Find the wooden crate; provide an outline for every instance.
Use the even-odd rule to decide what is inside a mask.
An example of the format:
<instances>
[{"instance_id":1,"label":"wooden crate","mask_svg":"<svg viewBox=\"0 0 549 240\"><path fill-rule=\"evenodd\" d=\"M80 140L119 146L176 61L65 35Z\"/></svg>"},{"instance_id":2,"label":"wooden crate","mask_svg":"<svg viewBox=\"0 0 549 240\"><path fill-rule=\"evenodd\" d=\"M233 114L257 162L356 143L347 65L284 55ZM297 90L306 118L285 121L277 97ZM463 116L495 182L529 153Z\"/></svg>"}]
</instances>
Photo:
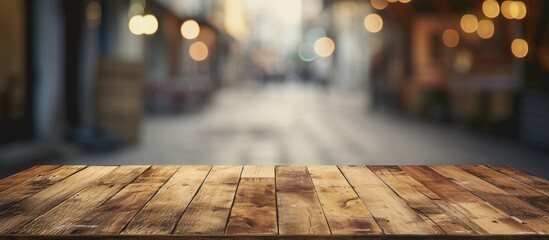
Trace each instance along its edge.
<instances>
[{"instance_id":1,"label":"wooden crate","mask_svg":"<svg viewBox=\"0 0 549 240\"><path fill-rule=\"evenodd\" d=\"M131 144L136 143L139 139L140 127L143 105L143 90L144 66L140 63L134 63L120 60L104 59L99 64L95 95L95 115L97 123L106 130L118 136L126 142Z\"/></svg>"}]
</instances>

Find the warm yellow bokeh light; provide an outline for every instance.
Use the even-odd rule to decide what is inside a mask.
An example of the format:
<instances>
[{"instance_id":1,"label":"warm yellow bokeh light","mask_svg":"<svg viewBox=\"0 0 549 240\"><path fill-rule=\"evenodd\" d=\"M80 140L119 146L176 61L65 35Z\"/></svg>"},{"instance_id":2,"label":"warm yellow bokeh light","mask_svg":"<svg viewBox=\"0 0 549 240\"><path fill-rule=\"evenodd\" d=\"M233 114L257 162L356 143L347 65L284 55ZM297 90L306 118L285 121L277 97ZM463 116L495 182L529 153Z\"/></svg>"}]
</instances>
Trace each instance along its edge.
<instances>
[{"instance_id":1,"label":"warm yellow bokeh light","mask_svg":"<svg viewBox=\"0 0 549 240\"><path fill-rule=\"evenodd\" d=\"M410 0L399 0L399 2L404 3L408 3L412 1Z\"/></svg>"},{"instance_id":2,"label":"warm yellow bokeh light","mask_svg":"<svg viewBox=\"0 0 549 240\"><path fill-rule=\"evenodd\" d=\"M144 35L142 34L150 35L154 34L158 29L158 22L155 16L149 14L149 15L142 16L140 15L136 15L131 18L129 22L129 29L132 34L139 35Z\"/></svg>"},{"instance_id":3,"label":"warm yellow bokeh light","mask_svg":"<svg viewBox=\"0 0 549 240\"><path fill-rule=\"evenodd\" d=\"M386 0L389 2L393 3L398 2L398 0Z\"/></svg>"},{"instance_id":4,"label":"warm yellow bokeh light","mask_svg":"<svg viewBox=\"0 0 549 240\"><path fill-rule=\"evenodd\" d=\"M511 48L513 55L518 58L523 58L527 55L529 50L528 43L523 39L514 39L512 43Z\"/></svg>"},{"instance_id":5,"label":"warm yellow bokeh light","mask_svg":"<svg viewBox=\"0 0 549 240\"><path fill-rule=\"evenodd\" d=\"M448 30L445 30L442 36L442 40L445 46L452 48L457 46L459 44L460 38L459 34L456 30L450 29L446 29Z\"/></svg>"},{"instance_id":6,"label":"warm yellow bokeh light","mask_svg":"<svg viewBox=\"0 0 549 240\"><path fill-rule=\"evenodd\" d=\"M513 1L509 6L509 11L511 18L516 19L519 14L520 10L519 4L517 2Z\"/></svg>"},{"instance_id":7,"label":"warm yellow bokeh light","mask_svg":"<svg viewBox=\"0 0 549 240\"><path fill-rule=\"evenodd\" d=\"M510 0L505 0L507 1L503 1L501 5L501 12L504 17L508 19L513 19L513 18L511 14L511 4L514 2Z\"/></svg>"},{"instance_id":8,"label":"warm yellow bokeh light","mask_svg":"<svg viewBox=\"0 0 549 240\"><path fill-rule=\"evenodd\" d=\"M388 4L387 0L371 0L371 4L374 9L381 10L385 9L388 5Z\"/></svg>"},{"instance_id":9,"label":"warm yellow bokeh light","mask_svg":"<svg viewBox=\"0 0 549 240\"><path fill-rule=\"evenodd\" d=\"M488 39L492 37L494 34L495 29L493 21L489 20L480 20L478 24L478 28L477 33L479 36L480 37L484 39Z\"/></svg>"},{"instance_id":10,"label":"warm yellow bokeh light","mask_svg":"<svg viewBox=\"0 0 549 240\"><path fill-rule=\"evenodd\" d=\"M482 9L482 10L485 16L489 18L494 18L498 16L500 12L500 7L498 2L494 0L486 0L483 2Z\"/></svg>"},{"instance_id":11,"label":"warm yellow bokeh light","mask_svg":"<svg viewBox=\"0 0 549 240\"><path fill-rule=\"evenodd\" d=\"M523 19L525 16L526 18L527 10L525 3L520 1L515 1L513 5L517 8L518 8L518 12L516 14L512 14L515 18L516 19Z\"/></svg>"},{"instance_id":12,"label":"warm yellow bokeh light","mask_svg":"<svg viewBox=\"0 0 549 240\"><path fill-rule=\"evenodd\" d=\"M198 41L191 44L191 46L189 48L189 55L193 60L198 61L203 61L208 57L209 53L208 47L204 42Z\"/></svg>"},{"instance_id":13,"label":"warm yellow bokeh light","mask_svg":"<svg viewBox=\"0 0 549 240\"><path fill-rule=\"evenodd\" d=\"M316 54L321 57L328 57L332 55L335 49L335 44L332 39L331 39L327 37L322 37L315 41L314 45L314 49Z\"/></svg>"},{"instance_id":14,"label":"warm yellow bokeh light","mask_svg":"<svg viewBox=\"0 0 549 240\"><path fill-rule=\"evenodd\" d=\"M158 22L155 16L150 14L143 16L143 22L142 20L143 28L143 33L147 35L151 35L155 33L158 29Z\"/></svg>"},{"instance_id":15,"label":"warm yellow bokeh light","mask_svg":"<svg viewBox=\"0 0 549 240\"><path fill-rule=\"evenodd\" d=\"M132 34L136 35L140 35L144 34L143 23L143 16L139 15L132 16L129 22L129 29Z\"/></svg>"},{"instance_id":16,"label":"warm yellow bokeh light","mask_svg":"<svg viewBox=\"0 0 549 240\"><path fill-rule=\"evenodd\" d=\"M502 3L501 7L501 11L504 17L508 19L522 19L526 16L527 12L527 8L524 2L520 1L515 1L507 0Z\"/></svg>"},{"instance_id":17,"label":"warm yellow bokeh light","mask_svg":"<svg viewBox=\"0 0 549 240\"><path fill-rule=\"evenodd\" d=\"M469 14L465 14L461 19L460 24L463 31L467 33L471 33L475 32L478 28L478 19L475 15Z\"/></svg>"},{"instance_id":18,"label":"warm yellow bokeh light","mask_svg":"<svg viewBox=\"0 0 549 240\"><path fill-rule=\"evenodd\" d=\"M364 20L364 26L366 30L372 33L376 33L380 31L383 27L383 19L377 14L373 13L368 15L367 15Z\"/></svg>"},{"instance_id":19,"label":"warm yellow bokeh light","mask_svg":"<svg viewBox=\"0 0 549 240\"><path fill-rule=\"evenodd\" d=\"M181 33L184 38L189 40L197 38L200 33L200 27L198 23L194 20L186 20L181 26Z\"/></svg>"}]
</instances>

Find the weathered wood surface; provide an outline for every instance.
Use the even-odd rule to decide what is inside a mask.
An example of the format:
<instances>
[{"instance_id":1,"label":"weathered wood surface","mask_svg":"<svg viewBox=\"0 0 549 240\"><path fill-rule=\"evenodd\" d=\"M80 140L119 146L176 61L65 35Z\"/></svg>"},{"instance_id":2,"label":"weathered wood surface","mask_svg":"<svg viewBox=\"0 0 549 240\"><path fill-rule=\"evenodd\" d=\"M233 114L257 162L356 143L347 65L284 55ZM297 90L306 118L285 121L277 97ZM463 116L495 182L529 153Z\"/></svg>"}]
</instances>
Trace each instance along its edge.
<instances>
[{"instance_id":1,"label":"weathered wood surface","mask_svg":"<svg viewBox=\"0 0 549 240\"><path fill-rule=\"evenodd\" d=\"M103 237L109 239L177 239L272 239L276 238L301 239L549 239L549 181L510 167L500 166L134 166L37 166L7 178L0 180L0 239L57 238L88 238Z\"/></svg>"}]
</instances>

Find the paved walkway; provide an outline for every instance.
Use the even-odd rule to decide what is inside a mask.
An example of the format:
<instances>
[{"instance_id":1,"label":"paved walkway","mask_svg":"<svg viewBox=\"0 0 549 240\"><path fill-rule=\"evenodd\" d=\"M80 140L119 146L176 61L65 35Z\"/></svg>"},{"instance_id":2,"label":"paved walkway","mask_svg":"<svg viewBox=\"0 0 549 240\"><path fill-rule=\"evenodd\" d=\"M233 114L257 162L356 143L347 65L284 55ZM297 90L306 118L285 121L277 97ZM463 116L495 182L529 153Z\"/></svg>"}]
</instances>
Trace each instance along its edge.
<instances>
[{"instance_id":1,"label":"paved walkway","mask_svg":"<svg viewBox=\"0 0 549 240\"><path fill-rule=\"evenodd\" d=\"M249 164L253 165L284 164L312 165L321 164L367 164L371 165L408 164L477 164L512 165L548 179L549 155L507 140L499 140L457 128L413 121L382 114L370 113L364 110L364 97L358 94L333 90L327 91L310 86L287 84L269 86L261 89L243 88L224 89L218 93L210 105L199 112L174 116L150 117L144 122L142 141L139 146L111 155L79 158L69 162L95 165L106 164L225 164L236 165Z\"/></svg>"}]
</instances>

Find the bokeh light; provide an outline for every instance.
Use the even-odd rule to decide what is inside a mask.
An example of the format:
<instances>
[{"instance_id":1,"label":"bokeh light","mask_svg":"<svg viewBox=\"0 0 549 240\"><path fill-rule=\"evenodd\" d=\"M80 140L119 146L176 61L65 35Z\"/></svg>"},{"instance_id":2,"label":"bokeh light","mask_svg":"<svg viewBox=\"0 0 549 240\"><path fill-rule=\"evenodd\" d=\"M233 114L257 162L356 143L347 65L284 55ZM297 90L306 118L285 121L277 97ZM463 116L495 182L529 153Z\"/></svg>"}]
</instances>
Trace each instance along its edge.
<instances>
[{"instance_id":1,"label":"bokeh light","mask_svg":"<svg viewBox=\"0 0 549 240\"><path fill-rule=\"evenodd\" d=\"M371 5L374 9L381 10L385 9L388 5L388 4L387 0L371 0Z\"/></svg>"},{"instance_id":2,"label":"bokeh light","mask_svg":"<svg viewBox=\"0 0 549 240\"><path fill-rule=\"evenodd\" d=\"M527 8L524 2L520 1L515 1L507 0L502 3L501 7L501 11L504 17L508 19L522 19L526 16L527 12Z\"/></svg>"},{"instance_id":3,"label":"bokeh light","mask_svg":"<svg viewBox=\"0 0 549 240\"><path fill-rule=\"evenodd\" d=\"M412 1L410 0L399 0L399 2L404 3L408 3Z\"/></svg>"},{"instance_id":4,"label":"bokeh light","mask_svg":"<svg viewBox=\"0 0 549 240\"><path fill-rule=\"evenodd\" d=\"M151 35L155 33L158 29L158 22L155 16L150 14L146 15L142 18L143 29L143 33L147 35Z\"/></svg>"},{"instance_id":5,"label":"bokeh light","mask_svg":"<svg viewBox=\"0 0 549 240\"><path fill-rule=\"evenodd\" d=\"M316 55L315 50L313 44L309 43L302 43L304 44L300 44L298 48L298 55L300 59L306 62L310 62L316 59Z\"/></svg>"},{"instance_id":6,"label":"bokeh light","mask_svg":"<svg viewBox=\"0 0 549 240\"><path fill-rule=\"evenodd\" d=\"M527 10L525 3L520 1L516 1L511 5L515 7L512 8L518 8L518 10L516 14L511 13L515 18L516 19L523 19L525 16L526 18Z\"/></svg>"},{"instance_id":7,"label":"bokeh light","mask_svg":"<svg viewBox=\"0 0 549 240\"><path fill-rule=\"evenodd\" d=\"M136 35L140 35L144 34L143 23L144 20L143 19L144 17L140 15L136 15L132 17L131 18L129 22L129 29L132 34Z\"/></svg>"},{"instance_id":8,"label":"bokeh light","mask_svg":"<svg viewBox=\"0 0 549 240\"><path fill-rule=\"evenodd\" d=\"M155 16L154 16L150 14L144 16L138 15L136 15L131 18L129 22L129 29L132 34L137 35L144 35L142 34L150 35L154 34L158 29L158 22Z\"/></svg>"},{"instance_id":9,"label":"bokeh light","mask_svg":"<svg viewBox=\"0 0 549 240\"><path fill-rule=\"evenodd\" d=\"M204 42L198 41L191 44L191 46L189 48L189 55L191 58L192 59L196 61L203 61L208 57L209 53L208 47Z\"/></svg>"},{"instance_id":10,"label":"bokeh light","mask_svg":"<svg viewBox=\"0 0 549 240\"><path fill-rule=\"evenodd\" d=\"M335 44L332 39L331 39L327 37L322 37L317 40L314 45L314 49L316 54L321 57L327 57L331 56L335 49Z\"/></svg>"},{"instance_id":11,"label":"bokeh light","mask_svg":"<svg viewBox=\"0 0 549 240\"><path fill-rule=\"evenodd\" d=\"M513 16L511 14L511 5L513 2L514 1L507 0L505 1L503 1L501 5L501 12L504 17L508 19L513 19Z\"/></svg>"},{"instance_id":12,"label":"bokeh light","mask_svg":"<svg viewBox=\"0 0 549 240\"><path fill-rule=\"evenodd\" d=\"M493 36L495 31L495 27L493 21L489 20L480 20L478 24L478 28L477 33L479 36L480 37L484 39L488 39L492 37Z\"/></svg>"},{"instance_id":13,"label":"bokeh light","mask_svg":"<svg viewBox=\"0 0 549 240\"><path fill-rule=\"evenodd\" d=\"M474 15L470 14L466 14L462 16L460 23L462 30L467 33L472 33L478 30L478 18Z\"/></svg>"},{"instance_id":14,"label":"bokeh light","mask_svg":"<svg viewBox=\"0 0 549 240\"><path fill-rule=\"evenodd\" d=\"M511 50L514 56L518 58L523 58L527 56L529 49L528 42L523 39L516 39L512 41Z\"/></svg>"},{"instance_id":15,"label":"bokeh light","mask_svg":"<svg viewBox=\"0 0 549 240\"><path fill-rule=\"evenodd\" d=\"M181 26L181 33L184 38L189 40L197 38L200 33L200 27L198 23L194 20L186 20Z\"/></svg>"},{"instance_id":16,"label":"bokeh light","mask_svg":"<svg viewBox=\"0 0 549 240\"><path fill-rule=\"evenodd\" d=\"M456 30L450 29L446 29L448 30L445 30L442 36L442 40L445 46L452 48L457 46L458 45L460 41L460 37L458 32Z\"/></svg>"},{"instance_id":17,"label":"bokeh light","mask_svg":"<svg viewBox=\"0 0 549 240\"><path fill-rule=\"evenodd\" d=\"M494 18L498 16L500 12L500 7L498 2L494 0L486 0L483 2L482 9L482 10L485 16L489 18Z\"/></svg>"},{"instance_id":18,"label":"bokeh light","mask_svg":"<svg viewBox=\"0 0 549 240\"><path fill-rule=\"evenodd\" d=\"M366 30L372 33L376 33L380 31L383 27L383 19L377 14L373 13L368 15L367 15L364 20L364 26Z\"/></svg>"}]
</instances>

